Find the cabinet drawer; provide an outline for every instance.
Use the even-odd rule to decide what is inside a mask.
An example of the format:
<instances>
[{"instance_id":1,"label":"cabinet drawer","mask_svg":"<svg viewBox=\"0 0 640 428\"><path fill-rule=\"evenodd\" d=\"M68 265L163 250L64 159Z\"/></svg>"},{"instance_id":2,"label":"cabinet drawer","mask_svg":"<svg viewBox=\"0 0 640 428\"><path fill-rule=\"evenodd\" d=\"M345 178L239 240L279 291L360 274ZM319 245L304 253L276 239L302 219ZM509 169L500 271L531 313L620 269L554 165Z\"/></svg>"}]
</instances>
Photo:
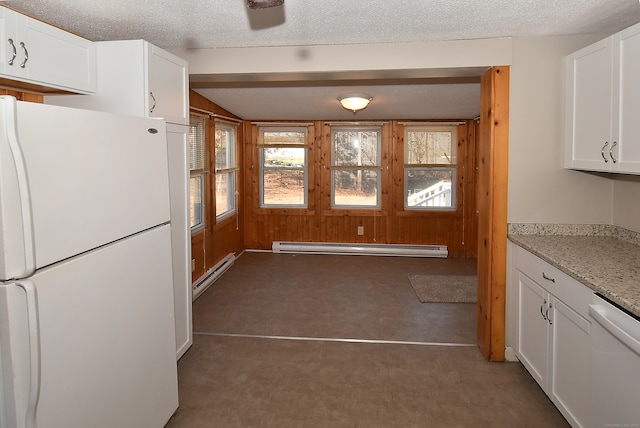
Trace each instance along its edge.
<instances>
[{"instance_id":1,"label":"cabinet drawer","mask_svg":"<svg viewBox=\"0 0 640 428\"><path fill-rule=\"evenodd\" d=\"M588 319L588 307L591 302L593 291L586 286L545 261L526 250L517 246L516 255L516 265L518 270L533 280L583 317Z\"/></svg>"}]
</instances>

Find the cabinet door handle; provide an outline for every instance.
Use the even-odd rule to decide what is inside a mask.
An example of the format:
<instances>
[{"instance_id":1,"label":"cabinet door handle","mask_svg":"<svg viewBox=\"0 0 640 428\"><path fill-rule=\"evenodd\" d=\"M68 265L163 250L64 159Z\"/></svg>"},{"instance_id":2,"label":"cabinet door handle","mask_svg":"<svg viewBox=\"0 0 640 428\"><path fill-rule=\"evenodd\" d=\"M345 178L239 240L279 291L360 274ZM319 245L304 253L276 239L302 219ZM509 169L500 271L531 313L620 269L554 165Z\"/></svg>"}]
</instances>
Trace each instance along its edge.
<instances>
[{"instance_id":1,"label":"cabinet door handle","mask_svg":"<svg viewBox=\"0 0 640 428\"><path fill-rule=\"evenodd\" d=\"M24 52L24 60L20 65L21 68L25 68L25 66L29 58L28 50L27 49L24 43L25 42L20 42L20 45Z\"/></svg>"},{"instance_id":2,"label":"cabinet door handle","mask_svg":"<svg viewBox=\"0 0 640 428\"><path fill-rule=\"evenodd\" d=\"M605 143L601 150L601 154L603 159L605 163L608 163L608 159L605 154L604 151L607 146L610 143L606 142Z\"/></svg>"},{"instance_id":3,"label":"cabinet door handle","mask_svg":"<svg viewBox=\"0 0 640 428\"><path fill-rule=\"evenodd\" d=\"M547 303L546 299L544 299L543 302L540 307L540 312L544 320L548 320L546 314L545 316L544 307ZM547 313L548 315L548 311L547 309Z\"/></svg>"},{"instance_id":4,"label":"cabinet door handle","mask_svg":"<svg viewBox=\"0 0 640 428\"><path fill-rule=\"evenodd\" d=\"M612 159L613 163L617 163L617 159L614 156L612 152L612 150L616 147L617 143L617 141L614 141L609 151L610 158Z\"/></svg>"},{"instance_id":5,"label":"cabinet door handle","mask_svg":"<svg viewBox=\"0 0 640 428\"><path fill-rule=\"evenodd\" d=\"M553 326L553 322L549 315L549 312L552 308L552 304L550 303L547 308L546 311L546 318L551 326L552 324Z\"/></svg>"},{"instance_id":6,"label":"cabinet door handle","mask_svg":"<svg viewBox=\"0 0 640 428\"><path fill-rule=\"evenodd\" d=\"M555 283L555 279L551 277L547 276L545 272L542 272L543 279L550 281L554 283Z\"/></svg>"},{"instance_id":7,"label":"cabinet door handle","mask_svg":"<svg viewBox=\"0 0 640 428\"><path fill-rule=\"evenodd\" d=\"M14 62L17 55L17 51L13 39L9 38L8 41L8 42L12 49L12 56L8 61L8 65L12 66Z\"/></svg>"},{"instance_id":8,"label":"cabinet door handle","mask_svg":"<svg viewBox=\"0 0 640 428\"><path fill-rule=\"evenodd\" d=\"M156 101L155 97L152 92L150 92L150 96L153 102L153 103L150 109L150 113L154 113L153 112L156 106Z\"/></svg>"}]
</instances>

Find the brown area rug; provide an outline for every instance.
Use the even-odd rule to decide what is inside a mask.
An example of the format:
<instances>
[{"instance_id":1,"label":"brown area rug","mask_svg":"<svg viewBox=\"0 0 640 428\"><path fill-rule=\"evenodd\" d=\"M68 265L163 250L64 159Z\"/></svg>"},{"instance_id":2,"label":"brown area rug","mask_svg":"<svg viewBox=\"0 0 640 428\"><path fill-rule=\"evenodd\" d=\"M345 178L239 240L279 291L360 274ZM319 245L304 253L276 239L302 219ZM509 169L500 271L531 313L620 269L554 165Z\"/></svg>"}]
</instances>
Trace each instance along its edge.
<instances>
[{"instance_id":1,"label":"brown area rug","mask_svg":"<svg viewBox=\"0 0 640 428\"><path fill-rule=\"evenodd\" d=\"M409 275L409 280L419 300L424 303L477 303L477 276L473 275Z\"/></svg>"}]
</instances>

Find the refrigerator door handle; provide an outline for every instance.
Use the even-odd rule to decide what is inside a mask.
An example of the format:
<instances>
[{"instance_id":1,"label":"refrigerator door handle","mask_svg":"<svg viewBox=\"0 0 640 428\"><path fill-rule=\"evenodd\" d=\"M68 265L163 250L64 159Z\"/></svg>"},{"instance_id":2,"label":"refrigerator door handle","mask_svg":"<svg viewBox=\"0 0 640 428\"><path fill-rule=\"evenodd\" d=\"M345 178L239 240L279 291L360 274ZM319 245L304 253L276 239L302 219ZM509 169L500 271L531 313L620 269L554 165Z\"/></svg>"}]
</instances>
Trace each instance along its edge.
<instances>
[{"instance_id":1,"label":"refrigerator door handle","mask_svg":"<svg viewBox=\"0 0 640 428\"><path fill-rule=\"evenodd\" d=\"M29 363L30 370L29 393L26 410L26 415L25 420L26 424L26 428L36 428L36 412L40 394L41 376L40 340L39 331L38 305L36 289L32 282L28 280L22 280L14 283L25 291L27 307L30 365Z\"/></svg>"},{"instance_id":2,"label":"refrigerator door handle","mask_svg":"<svg viewBox=\"0 0 640 428\"><path fill-rule=\"evenodd\" d=\"M2 197L9 199L0 201L0 210L20 210L19 215L21 220L16 220L15 214L8 216L12 218L0 218L3 222L9 222L1 226L15 230L8 236L3 232L0 238L6 241L0 247L7 251L7 244L12 251L16 251L16 244L22 247L21 255L22 260L14 259L9 262L10 266L3 266L8 274L5 279L28 277L35 272L35 243L33 233L33 222L28 178L24 156L21 149L17 133L17 103L15 98L10 96L1 96L2 110L4 114L1 121L6 129L6 141L10 154L13 159L12 168L15 175L10 181L16 184L8 185L9 189L8 196ZM9 156L6 150L0 149L0 154ZM22 234L17 231L20 226ZM13 186L17 187L11 190Z\"/></svg>"}]
</instances>

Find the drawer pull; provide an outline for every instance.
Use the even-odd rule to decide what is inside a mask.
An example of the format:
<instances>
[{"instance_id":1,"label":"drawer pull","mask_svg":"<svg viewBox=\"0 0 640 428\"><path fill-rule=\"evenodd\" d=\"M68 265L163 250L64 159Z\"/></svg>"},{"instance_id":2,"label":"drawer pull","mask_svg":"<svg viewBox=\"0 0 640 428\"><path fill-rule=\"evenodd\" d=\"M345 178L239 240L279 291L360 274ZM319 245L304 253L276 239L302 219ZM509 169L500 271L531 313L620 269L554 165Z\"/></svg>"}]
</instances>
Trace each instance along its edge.
<instances>
[{"instance_id":1,"label":"drawer pull","mask_svg":"<svg viewBox=\"0 0 640 428\"><path fill-rule=\"evenodd\" d=\"M606 148L609 144L610 143L606 142L605 143L601 150L601 155L605 163L608 163L608 159L605 154L604 152Z\"/></svg>"},{"instance_id":2,"label":"drawer pull","mask_svg":"<svg viewBox=\"0 0 640 428\"><path fill-rule=\"evenodd\" d=\"M9 38L8 41L8 42L12 49L12 56L8 61L8 65L12 66L17 55L17 50L15 45L13 39Z\"/></svg>"},{"instance_id":3,"label":"drawer pull","mask_svg":"<svg viewBox=\"0 0 640 428\"><path fill-rule=\"evenodd\" d=\"M552 282L555 283L555 279L551 277L548 277L544 271L542 274L542 275L544 279Z\"/></svg>"},{"instance_id":4,"label":"drawer pull","mask_svg":"<svg viewBox=\"0 0 640 428\"><path fill-rule=\"evenodd\" d=\"M614 141L609 151L609 153L610 157L613 162L613 163L617 163L617 159L614 156L612 152L615 147L616 147L617 143L617 141Z\"/></svg>"},{"instance_id":5,"label":"drawer pull","mask_svg":"<svg viewBox=\"0 0 640 428\"><path fill-rule=\"evenodd\" d=\"M156 107L156 99L153 93L154 92L150 92L149 94L152 100L153 104L150 108L150 113L153 113Z\"/></svg>"},{"instance_id":6,"label":"drawer pull","mask_svg":"<svg viewBox=\"0 0 640 428\"><path fill-rule=\"evenodd\" d=\"M548 321L551 326L553 323L552 319L550 318L549 311L551 310L552 306L553 305L549 304L546 310L546 313L545 313L547 321Z\"/></svg>"},{"instance_id":7,"label":"drawer pull","mask_svg":"<svg viewBox=\"0 0 640 428\"><path fill-rule=\"evenodd\" d=\"M29 54L25 44L23 43L25 42L20 42L20 45L24 52L24 59L22 63L20 65L21 68L25 68L26 64L29 59Z\"/></svg>"}]
</instances>

